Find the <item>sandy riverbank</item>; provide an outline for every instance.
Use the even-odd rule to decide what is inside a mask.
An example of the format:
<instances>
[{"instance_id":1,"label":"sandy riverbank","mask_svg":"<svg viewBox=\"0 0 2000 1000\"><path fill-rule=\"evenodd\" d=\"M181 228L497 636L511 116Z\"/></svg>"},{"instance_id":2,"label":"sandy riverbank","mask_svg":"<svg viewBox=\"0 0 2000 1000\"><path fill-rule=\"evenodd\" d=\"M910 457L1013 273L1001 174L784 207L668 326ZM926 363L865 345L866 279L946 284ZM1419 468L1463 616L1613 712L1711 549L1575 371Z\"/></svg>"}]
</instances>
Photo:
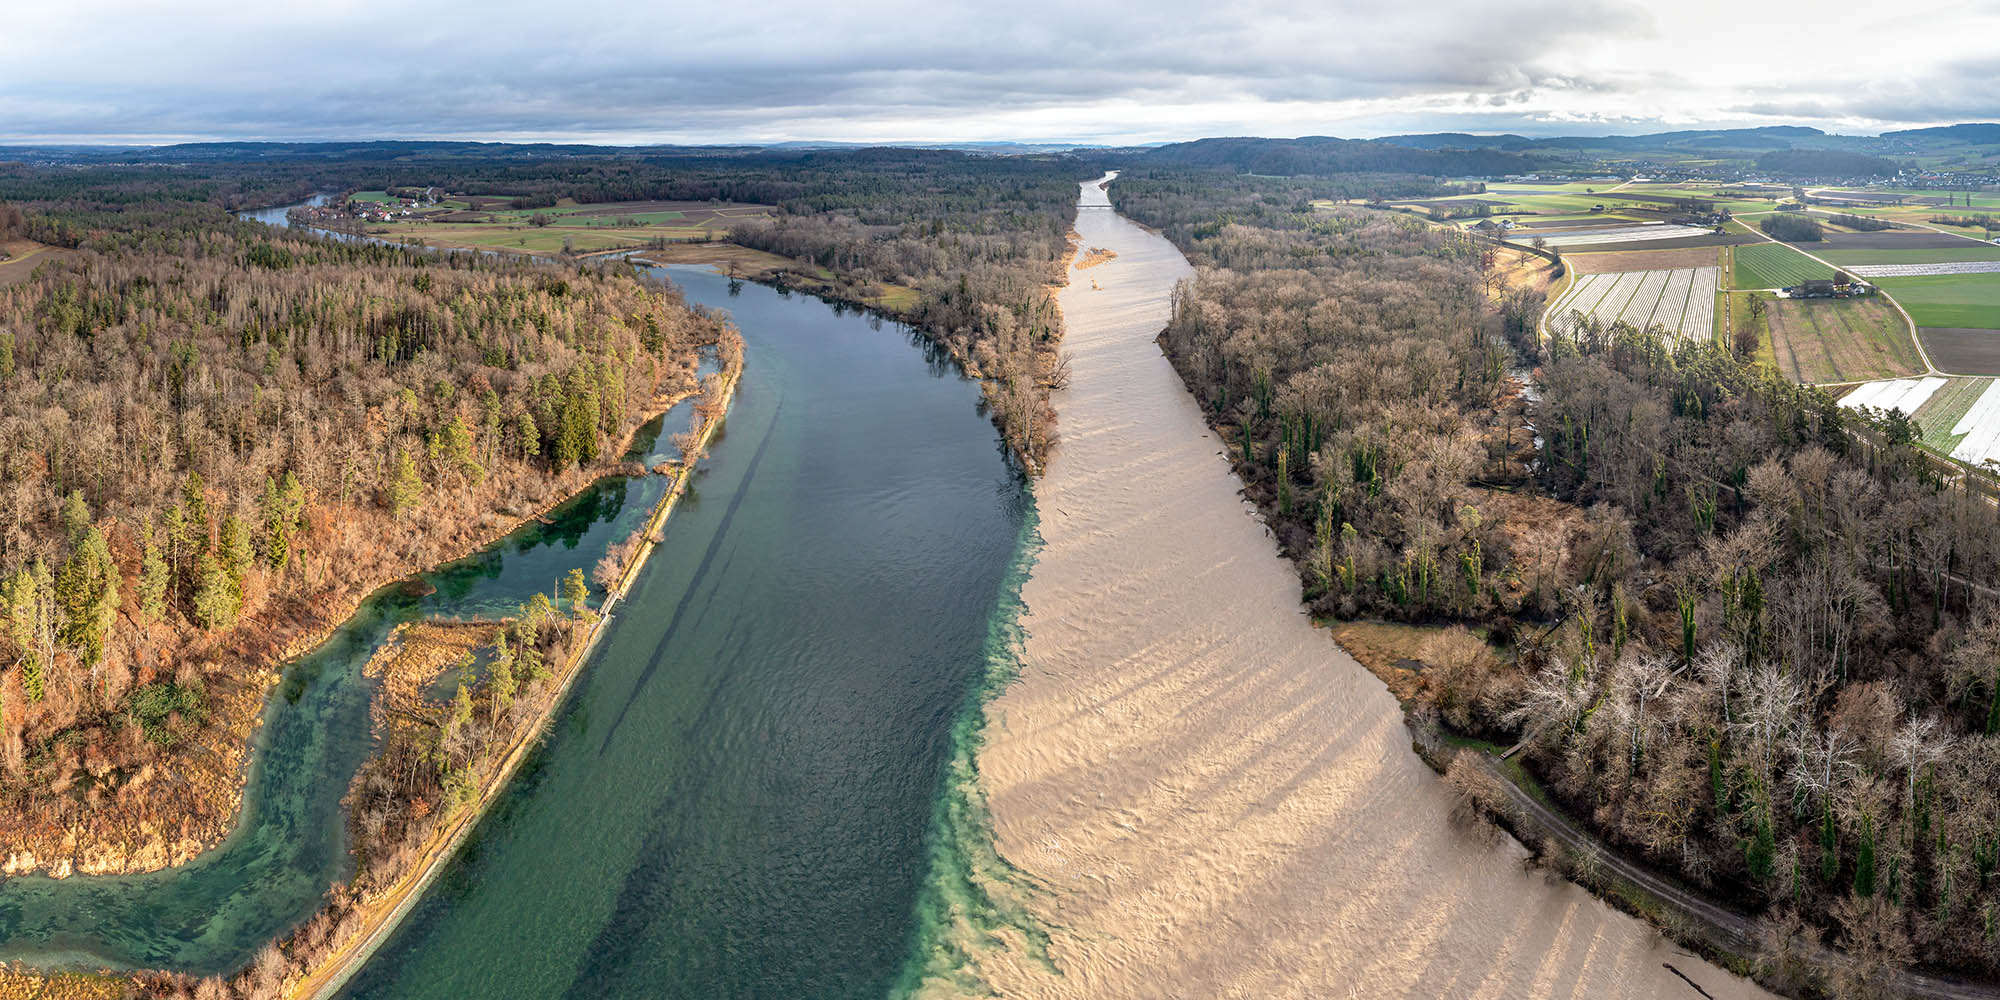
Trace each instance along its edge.
<instances>
[{"instance_id":1,"label":"sandy riverbank","mask_svg":"<svg viewBox=\"0 0 2000 1000\"><path fill-rule=\"evenodd\" d=\"M1302 615L1296 580L1244 500L1216 441L1153 339L1166 321L1171 287L1191 270L1171 244L1114 214L1097 186L1087 184L1076 228L1083 244L1116 254L1071 277L1060 298L1074 380L1057 401L1064 441L1036 491L1044 546L1024 591L1027 637L1020 680L989 706L986 745L979 759L1000 853L1039 889L1028 904L1050 936L1050 966L1015 954L979 960L982 975L1006 997L1696 997L1669 964L1717 998L1763 996L1755 987L1681 951L1576 887L1521 870L1518 843L1476 839L1451 824L1451 793L1414 755L1394 697Z\"/></svg>"}]
</instances>

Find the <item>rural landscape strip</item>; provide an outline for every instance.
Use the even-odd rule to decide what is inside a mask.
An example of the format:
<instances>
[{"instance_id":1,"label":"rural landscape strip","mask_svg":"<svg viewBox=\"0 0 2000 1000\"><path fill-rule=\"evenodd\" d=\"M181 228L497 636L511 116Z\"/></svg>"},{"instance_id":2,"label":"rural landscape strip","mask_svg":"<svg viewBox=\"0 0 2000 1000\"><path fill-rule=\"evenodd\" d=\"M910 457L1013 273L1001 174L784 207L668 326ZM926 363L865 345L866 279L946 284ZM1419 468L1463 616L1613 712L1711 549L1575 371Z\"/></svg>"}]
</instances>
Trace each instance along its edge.
<instances>
[{"instance_id":1,"label":"rural landscape strip","mask_svg":"<svg viewBox=\"0 0 2000 1000\"><path fill-rule=\"evenodd\" d=\"M1942 371L1935 366L1923 344L1915 320L1903 306L1885 290L1878 290L1877 294L1890 303L1899 313L1907 326L1908 335L1925 367L1926 372L1932 374L1951 374ZM1797 247L1774 238L1763 232L1757 227L1745 226L1744 228L1765 241L1785 247L1810 259L1834 271L1838 271L1842 268Z\"/></svg>"}]
</instances>

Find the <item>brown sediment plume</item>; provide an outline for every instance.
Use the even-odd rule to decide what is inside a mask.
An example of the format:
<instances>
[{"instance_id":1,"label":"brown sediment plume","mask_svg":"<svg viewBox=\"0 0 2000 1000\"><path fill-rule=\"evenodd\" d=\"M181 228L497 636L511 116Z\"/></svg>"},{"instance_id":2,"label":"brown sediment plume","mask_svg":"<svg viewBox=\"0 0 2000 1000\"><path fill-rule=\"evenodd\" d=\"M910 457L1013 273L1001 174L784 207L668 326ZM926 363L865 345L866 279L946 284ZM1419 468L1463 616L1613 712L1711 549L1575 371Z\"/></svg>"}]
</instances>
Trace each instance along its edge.
<instances>
[{"instance_id":1,"label":"brown sediment plume","mask_svg":"<svg viewBox=\"0 0 2000 1000\"><path fill-rule=\"evenodd\" d=\"M976 973L1004 997L1694 997L1680 973L1717 998L1763 996L1755 986L1667 944L1654 930L1571 885L1523 869L1524 849L1512 839L1474 836L1452 822L1453 794L1413 753L1396 699L1302 614L1296 576L1277 552L1192 400L1153 340L1166 321L1173 284L1192 272L1171 244L1114 214L1099 183L1085 184L1077 226L1083 245L1115 251L1061 293L1073 381L1057 402L1065 440L1036 490L1043 546L1022 595L1028 610L1020 679L992 704L980 766L999 852L1030 888L1025 902L1048 936L1046 962L1025 948L975 956Z\"/></svg>"}]
</instances>

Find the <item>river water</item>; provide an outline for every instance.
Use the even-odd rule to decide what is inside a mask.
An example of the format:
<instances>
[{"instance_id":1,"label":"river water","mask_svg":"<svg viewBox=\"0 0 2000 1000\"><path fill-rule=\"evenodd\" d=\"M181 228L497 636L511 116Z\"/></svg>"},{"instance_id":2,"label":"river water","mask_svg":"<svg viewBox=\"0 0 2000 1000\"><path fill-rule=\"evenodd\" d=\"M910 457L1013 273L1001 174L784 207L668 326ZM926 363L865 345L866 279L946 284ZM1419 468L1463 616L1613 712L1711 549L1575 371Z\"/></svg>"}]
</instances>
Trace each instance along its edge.
<instances>
[{"instance_id":1,"label":"river water","mask_svg":"<svg viewBox=\"0 0 2000 1000\"><path fill-rule=\"evenodd\" d=\"M352 997L882 997L914 955L938 804L957 725L975 705L996 621L1011 621L1031 503L957 367L906 332L794 296L700 272L675 272L691 301L727 307L749 342L747 365L729 419L692 504L681 505L548 741L432 891L345 992Z\"/></svg>"},{"instance_id":2,"label":"river water","mask_svg":"<svg viewBox=\"0 0 2000 1000\"><path fill-rule=\"evenodd\" d=\"M748 340L748 360L726 427L539 749L400 930L347 987L347 996L880 996L904 979L920 954L933 871L950 868L945 775L965 754L965 728L1011 621L1032 519L1032 500L958 367L910 332L821 302L699 271L672 272L691 302L730 311ZM397 623L424 616L501 615L630 534L662 492L662 477L612 478L480 554L423 576L435 592L395 585L378 592L324 645L290 667L266 711L238 829L223 846L178 869L130 876L9 879L0 884L0 958L45 967L165 967L203 973L232 970L315 909L327 885L351 872L339 798L371 747L367 714L374 683L358 669ZM660 452L691 415L686 404L641 434L635 457ZM244 215L282 225L282 209Z\"/></svg>"}]
</instances>

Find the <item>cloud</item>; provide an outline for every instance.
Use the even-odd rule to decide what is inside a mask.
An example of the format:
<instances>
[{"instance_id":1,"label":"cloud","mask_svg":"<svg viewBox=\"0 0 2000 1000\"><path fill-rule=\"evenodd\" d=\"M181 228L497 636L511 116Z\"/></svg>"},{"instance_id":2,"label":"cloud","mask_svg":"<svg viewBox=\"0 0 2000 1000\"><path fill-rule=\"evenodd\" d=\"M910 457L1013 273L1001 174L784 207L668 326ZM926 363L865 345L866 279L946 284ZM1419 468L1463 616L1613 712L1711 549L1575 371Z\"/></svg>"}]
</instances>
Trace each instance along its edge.
<instances>
[{"instance_id":1,"label":"cloud","mask_svg":"<svg viewBox=\"0 0 2000 1000\"><path fill-rule=\"evenodd\" d=\"M844 5L763 0L727 5L494 3L410 5L368 0L253 5L204 0L165 5L115 0L74 0L11 11L0 49L0 141L83 139L462 137L636 142L782 139L1184 138L1202 134L1354 133L1472 117L1499 127L1542 121L1713 121L1796 112L1814 120L1923 121L1995 104L1993 63L1969 42L1963 54L1940 53L1939 87L1900 85L1894 60L1843 64L1847 79L1799 90L1788 75L1819 76L1821 48L1800 42L1813 59L1785 65L1785 48L1762 45L1736 4L1666 17L1633 0L1442 0L1405 6L1347 0L1316 4L1255 0L1227 5L1179 0L1140 4L894 2ZM1992 14L1955 14L1953 31L1941 37L1928 20L1913 43L1921 52L1990 34ZM1727 37L1713 37L1714 14L1734 14Z\"/></svg>"}]
</instances>

